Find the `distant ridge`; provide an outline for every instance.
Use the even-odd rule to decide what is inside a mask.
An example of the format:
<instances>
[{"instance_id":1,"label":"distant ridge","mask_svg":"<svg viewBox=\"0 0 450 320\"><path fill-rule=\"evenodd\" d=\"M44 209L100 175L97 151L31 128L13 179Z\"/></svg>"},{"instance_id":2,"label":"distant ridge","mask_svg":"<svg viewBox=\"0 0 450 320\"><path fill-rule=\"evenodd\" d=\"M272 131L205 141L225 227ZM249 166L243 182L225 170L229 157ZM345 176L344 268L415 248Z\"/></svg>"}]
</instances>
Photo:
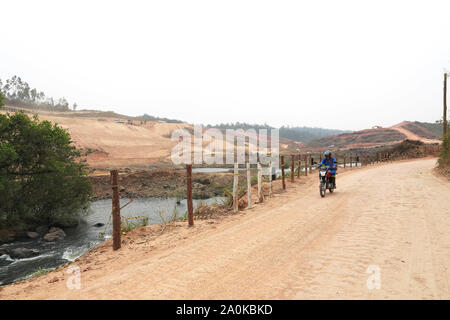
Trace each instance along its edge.
<instances>
[{"instance_id":1,"label":"distant ridge","mask_svg":"<svg viewBox=\"0 0 450 320\"><path fill-rule=\"evenodd\" d=\"M311 127L305 127L307 126L298 127L283 126L279 128L279 134L280 138L283 138L298 142L306 143L323 137L346 133L351 132L346 130L331 129ZM228 129L242 129L246 130L251 129L257 130L262 129L271 129L275 128L266 124L251 124L245 123L238 122L234 123L224 123L216 125L206 125L210 128L215 128L223 130Z\"/></svg>"}]
</instances>

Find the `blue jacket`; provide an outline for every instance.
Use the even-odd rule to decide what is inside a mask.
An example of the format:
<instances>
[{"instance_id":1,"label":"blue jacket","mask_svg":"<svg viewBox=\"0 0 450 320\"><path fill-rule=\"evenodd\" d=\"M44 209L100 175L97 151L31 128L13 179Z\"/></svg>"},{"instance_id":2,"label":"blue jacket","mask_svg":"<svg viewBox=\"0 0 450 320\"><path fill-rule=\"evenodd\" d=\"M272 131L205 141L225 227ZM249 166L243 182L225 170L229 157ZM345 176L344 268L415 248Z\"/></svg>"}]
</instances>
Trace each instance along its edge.
<instances>
[{"instance_id":1,"label":"blue jacket","mask_svg":"<svg viewBox=\"0 0 450 320\"><path fill-rule=\"evenodd\" d=\"M333 157L329 160L325 157L318 166L319 169L323 164L323 166L327 166L330 167L330 173L333 175L335 175L337 170L337 163L335 158Z\"/></svg>"}]
</instances>

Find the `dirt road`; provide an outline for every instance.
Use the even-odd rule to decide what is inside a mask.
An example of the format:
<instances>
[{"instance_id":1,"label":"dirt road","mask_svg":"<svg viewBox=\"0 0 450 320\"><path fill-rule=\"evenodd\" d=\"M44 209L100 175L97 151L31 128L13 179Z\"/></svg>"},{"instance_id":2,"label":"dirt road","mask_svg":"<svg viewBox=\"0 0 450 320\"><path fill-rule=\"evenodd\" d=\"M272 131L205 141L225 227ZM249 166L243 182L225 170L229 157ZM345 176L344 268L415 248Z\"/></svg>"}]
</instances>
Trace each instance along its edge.
<instances>
[{"instance_id":1,"label":"dirt road","mask_svg":"<svg viewBox=\"0 0 450 320\"><path fill-rule=\"evenodd\" d=\"M5 287L0 292L0 299L32 298L85 299L301 299L411 299L450 299L450 184L435 177L432 172L436 159L427 159L366 167L348 171L338 177L338 190L333 194L320 199L315 174L307 184L288 185L289 190L238 216L228 217L219 223L203 222L190 229L184 226L171 235L159 237L157 241L139 245L138 241L114 253L109 247L79 262L81 270L81 290L70 290L65 286L69 278L65 270L57 271L27 282ZM373 285L371 291L367 285L368 280Z\"/></svg>"}]
</instances>

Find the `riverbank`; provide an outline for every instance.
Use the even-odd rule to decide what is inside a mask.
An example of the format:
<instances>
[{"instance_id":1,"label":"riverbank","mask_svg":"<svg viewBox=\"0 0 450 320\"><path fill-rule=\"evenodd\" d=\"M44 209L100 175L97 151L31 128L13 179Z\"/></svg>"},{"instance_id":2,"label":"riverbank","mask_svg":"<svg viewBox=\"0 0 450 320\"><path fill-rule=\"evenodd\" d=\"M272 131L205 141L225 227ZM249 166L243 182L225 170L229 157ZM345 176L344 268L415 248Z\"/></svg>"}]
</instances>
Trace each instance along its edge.
<instances>
[{"instance_id":1,"label":"riverbank","mask_svg":"<svg viewBox=\"0 0 450 320\"><path fill-rule=\"evenodd\" d=\"M96 180L94 185L104 199L94 201L91 205L92 213L77 227L66 231L68 236L64 240L51 243L45 243L42 238L30 239L25 236L0 247L3 255L0 264L0 283L9 284L18 280L24 280L31 276L42 275L53 269L70 262L92 249L103 245L102 242L110 237L112 231L109 219L111 208L111 200L107 198L110 188L109 175L104 173L90 177ZM172 230L174 226L185 224L185 215L187 211L187 203L185 198L185 176L181 170L161 170L153 172L147 171L121 174L119 183L122 197L122 204L128 203L132 198L128 196L133 194L135 201L121 211L123 230L126 234L133 234L135 227L152 230L159 228L163 231ZM233 212L226 197L211 197L206 199L194 199L194 216L196 221L214 220ZM201 191L206 191L213 195L231 186L233 176L232 172L216 172L212 173L194 172L193 187ZM12 259L8 254L14 248L22 248L39 251L40 255L26 259ZM246 171L241 171L239 177L241 189L246 189ZM247 195L242 190L239 208L243 209L247 207ZM150 194L155 195L169 195L173 192L181 192L178 197L143 197ZM257 190L254 185L252 198L256 201ZM268 185L264 183L263 192L268 196ZM276 193L277 185L281 185L279 181L274 183ZM150 226L142 227L143 221ZM147 182L153 180L153 185Z\"/></svg>"},{"instance_id":2,"label":"riverbank","mask_svg":"<svg viewBox=\"0 0 450 320\"><path fill-rule=\"evenodd\" d=\"M111 209L111 203L109 199L95 201L93 205L94 214L87 217L87 222L76 228L82 232L73 230L63 242L55 242L43 251L43 265L38 265L39 257L32 258L33 272L29 272L28 278L18 260L14 266L19 269L9 271L11 280L13 272L23 272L14 276L18 280L16 284L25 283L43 277L48 273L53 274L69 265L77 264L81 261L90 261L94 255L97 260L99 254L103 254L111 248L111 225L106 225L98 228L92 226L99 222L107 224L107 219ZM187 223L183 214L188 207L185 199L178 204L176 198L153 198L152 203L146 203L149 198L139 198L120 212L125 219L129 217L140 216L152 208L155 213L147 226L139 226L122 234L122 250L127 250L136 246L141 247L148 241L154 242L157 247L161 244L173 246L186 238L185 227ZM195 227L198 231L207 229L214 226L224 219L233 219L246 211L235 214L230 206L226 206L226 198L215 198L204 200L194 200L194 211ZM281 180L272 182L274 194L283 194ZM247 196L245 192L241 196L239 203L240 210L244 210L247 206ZM257 203L257 187L252 186L252 202ZM268 184L264 183L262 189L267 199L269 193ZM98 235L107 229L106 236L101 241ZM12 246L22 246L23 242L15 242ZM174 220L173 211L175 207L178 213ZM166 217L161 220L160 213L165 212ZM12 282L5 278L3 282L8 285ZM129 198L123 198L123 203L128 202ZM91 270L92 266L88 265L85 270ZM53 276L51 281L58 282ZM3 263L8 263L8 259L4 259ZM0 262L0 277L2 272ZM241 178L245 178L244 171ZM31 246L30 241L25 244ZM298 183L304 184L306 180ZM187 228L188 232L193 228ZM71 240L76 240L69 244Z\"/></svg>"},{"instance_id":3,"label":"riverbank","mask_svg":"<svg viewBox=\"0 0 450 320\"><path fill-rule=\"evenodd\" d=\"M159 168L154 170L148 171L122 172L119 174L120 198L138 199L147 198L175 198L182 201L186 196L186 170L166 169ZM196 172L193 175L193 199L204 199L226 196L227 192L231 192L233 176L231 172L214 172L210 173ZM105 171L95 171L90 175L93 191L92 201L111 199L112 192L109 172ZM8 243L19 240L28 240L27 231L35 232L34 227L33 230L22 230L0 229L0 245L4 243ZM73 220L70 225L51 225L46 227L73 228L77 226L77 220ZM245 172L241 172L240 180L245 183Z\"/></svg>"},{"instance_id":4,"label":"riverbank","mask_svg":"<svg viewBox=\"0 0 450 320\"><path fill-rule=\"evenodd\" d=\"M59 266L70 262L94 248L111 237L112 230L110 217L111 209L111 199L93 201L90 207L91 214L80 221L78 226L62 230L45 228L40 234L29 232L35 235L31 238L26 236L19 238L12 242L0 245L0 285L13 283L36 275L45 273ZM178 202L176 198L139 198L121 211L122 221L122 232L126 233L135 228L147 225L155 225L162 226L171 221L183 220L187 209L186 199ZM202 200L194 200L194 207L197 219L210 217L212 213L225 209L222 204L225 198L213 198ZM123 198L123 203L127 203L131 199Z\"/></svg>"}]
</instances>

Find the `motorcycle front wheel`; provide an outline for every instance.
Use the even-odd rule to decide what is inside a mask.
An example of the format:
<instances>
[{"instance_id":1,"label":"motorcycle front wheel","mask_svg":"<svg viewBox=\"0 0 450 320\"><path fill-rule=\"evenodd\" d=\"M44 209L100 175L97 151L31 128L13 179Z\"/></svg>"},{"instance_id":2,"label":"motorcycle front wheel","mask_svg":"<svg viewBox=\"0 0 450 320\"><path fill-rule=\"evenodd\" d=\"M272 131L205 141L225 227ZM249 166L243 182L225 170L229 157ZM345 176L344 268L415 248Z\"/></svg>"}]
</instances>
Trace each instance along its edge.
<instances>
[{"instance_id":1,"label":"motorcycle front wheel","mask_svg":"<svg viewBox=\"0 0 450 320\"><path fill-rule=\"evenodd\" d=\"M326 187L324 183L321 183L319 189L320 189L320 193L321 197L325 197L326 193Z\"/></svg>"}]
</instances>

